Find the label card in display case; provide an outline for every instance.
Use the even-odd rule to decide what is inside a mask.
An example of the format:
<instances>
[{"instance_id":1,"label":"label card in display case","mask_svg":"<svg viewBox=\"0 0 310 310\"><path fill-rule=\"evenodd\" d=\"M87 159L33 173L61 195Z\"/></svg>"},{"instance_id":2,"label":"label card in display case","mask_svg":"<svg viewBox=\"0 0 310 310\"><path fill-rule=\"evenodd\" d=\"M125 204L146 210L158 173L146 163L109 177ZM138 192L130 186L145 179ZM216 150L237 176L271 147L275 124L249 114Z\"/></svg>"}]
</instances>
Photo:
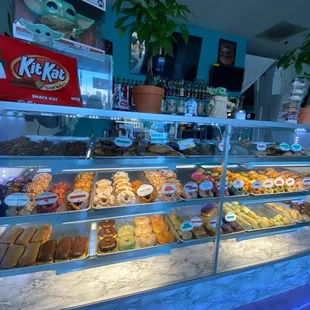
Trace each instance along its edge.
<instances>
[{"instance_id":1,"label":"label card in display case","mask_svg":"<svg viewBox=\"0 0 310 310\"><path fill-rule=\"evenodd\" d=\"M77 190L75 191L74 191L67 196L68 201L72 203L76 203L83 202L87 201L89 194L86 192L81 190Z\"/></svg>"},{"instance_id":2,"label":"label card in display case","mask_svg":"<svg viewBox=\"0 0 310 310\"><path fill-rule=\"evenodd\" d=\"M195 217L194 217L189 221L192 223L194 227L198 227L202 226L203 222L201 218L197 216Z\"/></svg>"},{"instance_id":3,"label":"label card in display case","mask_svg":"<svg viewBox=\"0 0 310 310\"><path fill-rule=\"evenodd\" d=\"M309 186L310 184L310 177L305 177L307 178L304 178L302 182L304 186Z\"/></svg>"},{"instance_id":4,"label":"label card in display case","mask_svg":"<svg viewBox=\"0 0 310 310\"><path fill-rule=\"evenodd\" d=\"M252 186L253 189L258 189L262 188L262 182L258 180L254 182L253 182L251 186Z\"/></svg>"},{"instance_id":5,"label":"label card in display case","mask_svg":"<svg viewBox=\"0 0 310 310\"><path fill-rule=\"evenodd\" d=\"M58 201L58 196L56 194L48 192L45 192L35 197L35 201L37 205L41 205L52 204Z\"/></svg>"},{"instance_id":6,"label":"label card in display case","mask_svg":"<svg viewBox=\"0 0 310 310\"><path fill-rule=\"evenodd\" d=\"M236 179L233 183L233 187L237 189L240 189L244 187L244 181L240 179Z\"/></svg>"},{"instance_id":7,"label":"label card in display case","mask_svg":"<svg viewBox=\"0 0 310 310\"><path fill-rule=\"evenodd\" d=\"M274 186L274 181L270 179L266 180L263 182L263 187L268 189L269 188L275 187Z\"/></svg>"},{"instance_id":8,"label":"label card in display case","mask_svg":"<svg viewBox=\"0 0 310 310\"><path fill-rule=\"evenodd\" d=\"M7 206L12 207L19 207L26 206L30 201L30 200L29 196L23 193L14 193L6 197L4 201Z\"/></svg>"},{"instance_id":9,"label":"label card in display case","mask_svg":"<svg viewBox=\"0 0 310 310\"><path fill-rule=\"evenodd\" d=\"M294 186L295 184L295 180L292 178L288 178L286 181L286 185L290 187Z\"/></svg>"},{"instance_id":10,"label":"label card in display case","mask_svg":"<svg viewBox=\"0 0 310 310\"><path fill-rule=\"evenodd\" d=\"M187 221L183 222L180 226L180 230L184 232L191 231L194 227L193 223L189 221Z\"/></svg>"},{"instance_id":11,"label":"label card in display case","mask_svg":"<svg viewBox=\"0 0 310 310\"><path fill-rule=\"evenodd\" d=\"M226 183L225 181L225 190L227 190L229 186L227 181ZM220 184L219 182L216 186L217 190L220 190Z\"/></svg>"},{"instance_id":12,"label":"label card in display case","mask_svg":"<svg viewBox=\"0 0 310 310\"><path fill-rule=\"evenodd\" d=\"M210 190L212 189L214 185L211 181L206 180L204 181L199 185L199 189L203 191L206 190Z\"/></svg>"},{"instance_id":13,"label":"label card in display case","mask_svg":"<svg viewBox=\"0 0 310 310\"><path fill-rule=\"evenodd\" d=\"M193 148L196 146L194 142L194 139L185 139L187 140L178 141L179 150L181 151L184 150L188 149Z\"/></svg>"},{"instance_id":14,"label":"label card in display case","mask_svg":"<svg viewBox=\"0 0 310 310\"><path fill-rule=\"evenodd\" d=\"M281 150L286 152L289 151L291 150L289 149L291 149L289 144L285 142L284 142L280 144L280 148Z\"/></svg>"},{"instance_id":15,"label":"label card in display case","mask_svg":"<svg viewBox=\"0 0 310 310\"><path fill-rule=\"evenodd\" d=\"M296 143L295 143L291 145L291 150L294 152L300 152L302 150L302 146L300 144Z\"/></svg>"},{"instance_id":16,"label":"label card in display case","mask_svg":"<svg viewBox=\"0 0 310 310\"><path fill-rule=\"evenodd\" d=\"M262 142L258 142L256 147L258 151L262 152L266 150L267 148L267 147L266 143Z\"/></svg>"},{"instance_id":17,"label":"label card in display case","mask_svg":"<svg viewBox=\"0 0 310 310\"><path fill-rule=\"evenodd\" d=\"M167 183L163 185L162 188L162 193L165 195L170 195L175 193L176 191L176 185L171 183Z\"/></svg>"},{"instance_id":18,"label":"label card in display case","mask_svg":"<svg viewBox=\"0 0 310 310\"><path fill-rule=\"evenodd\" d=\"M236 221L236 215L234 213L230 212L229 212L225 215L225 219L227 222L231 222Z\"/></svg>"},{"instance_id":19,"label":"label card in display case","mask_svg":"<svg viewBox=\"0 0 310 310\"><path fill-rule=\"evenodd\" d=\"M187 193L193 193L197 191L198 189L198 185L196 183L192 182L189 182L185 184L184 187L184 191Z\"/></svg>"},{"instance_id":20,"label":"label card in display case","mask_svg":"<svg viewBox=\"0 0 310 310\"><path fill-rule=\"evenodd\" d=\"M131 146L133 142L130 138L122 136L121 137L117 137L114 141L115 145L119 147L129 147Z\"/></svg>"},{"instance_id":21,"label":"label card in display case","mask_svg":"<svg viewBox=\"0 0 310 310\"><path fill-rule=\"evenodd\" d=\"M153 193L154 189L152 185L144 184L142 185L141 185L137 191L137 195L141 197L144 197L149 195Z\"/></svg>"},{"instance_id":22,"label":"label card in display case","mask_svg":"<svg viewBox=\"0 0 310 310\"><path fill-rule=\"evenodd\" d=\"M284 186L285 182L284 182L283 178L276 178L275 183L276 186L281 187L279 186Z\"/></svg>"},{"instance_id":23,"label":"label card in display case","mask_svg":"<svg viewBox=\"0 0 310 310\"><path fill-rule=\"evenodd\" d=\"M222 140L218 146L218 149L223 152L224 150L225 142L223 141ZM230 143L229 145L228 143L228 151L230 151L231 147Z\"/></svg>"}]
</instances>

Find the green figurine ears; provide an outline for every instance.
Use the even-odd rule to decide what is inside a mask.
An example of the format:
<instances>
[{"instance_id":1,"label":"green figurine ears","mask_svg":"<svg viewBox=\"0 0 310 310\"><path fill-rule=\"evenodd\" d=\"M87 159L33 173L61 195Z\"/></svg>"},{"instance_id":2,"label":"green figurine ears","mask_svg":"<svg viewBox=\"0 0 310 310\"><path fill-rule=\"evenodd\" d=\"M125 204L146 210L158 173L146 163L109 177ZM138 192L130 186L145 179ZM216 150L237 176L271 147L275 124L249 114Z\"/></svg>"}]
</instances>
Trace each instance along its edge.
<instances>
[{"instance_id":1,"label":"green figurine ears","mask_svg":"<svg viewBox=\"0 0 310 310\"><path fill-rule=\"evenodd\" d=\"M62 0L24 0L25 3L29 10L36 14L40 16L52 15L57 17L61 19L65 19L74 23L84 30L85 30L92 26L95 21L77 13L74 7L70 4Z\"/></svg>"}]
</instances>

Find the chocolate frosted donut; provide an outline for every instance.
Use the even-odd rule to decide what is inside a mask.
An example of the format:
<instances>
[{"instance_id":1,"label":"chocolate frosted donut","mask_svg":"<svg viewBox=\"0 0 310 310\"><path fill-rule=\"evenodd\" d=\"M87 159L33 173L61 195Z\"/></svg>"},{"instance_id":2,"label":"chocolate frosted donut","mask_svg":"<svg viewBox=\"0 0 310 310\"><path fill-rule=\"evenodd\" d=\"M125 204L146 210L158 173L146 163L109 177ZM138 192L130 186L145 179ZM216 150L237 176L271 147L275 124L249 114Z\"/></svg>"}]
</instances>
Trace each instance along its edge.
<instances>
[{"instance_id":1,"label":"chocolate frosted donut","mask_svg":"<svg viewBox=\"0 0 310 310\"><path fill-rule=\"evenodd\" d=\"M113 220L104 220L100 222L99 223L98 225L100 229L102 228L113 227L115 225L115 221Z\"/></svg>"},{"instance_id":2,"label":"chocolate frosted donut","mask_svg":"<svg viewBox=\"0 0 310 310\"><path fill-rule=\"evenodd\" d=\"M105 238L99 241L98 246L98 248L99 252L104 253L106 253L111 252L115 250L117 246L117 241L116 239L112 237L107 237L109 238Z\"/></svg>"},{"instance_id":3,"label":"chocolate frosted donut","mask_svg":"<svg viewBox=\"0 0 310 310\"><path fill-rule=\"evenodd\" d=\"M116 231L115 227L105 227L101 229L98 234L99 234L99 237L102 238L114 237L115 238L117 234L117 229Z\"/></svg>"}]
</instances>

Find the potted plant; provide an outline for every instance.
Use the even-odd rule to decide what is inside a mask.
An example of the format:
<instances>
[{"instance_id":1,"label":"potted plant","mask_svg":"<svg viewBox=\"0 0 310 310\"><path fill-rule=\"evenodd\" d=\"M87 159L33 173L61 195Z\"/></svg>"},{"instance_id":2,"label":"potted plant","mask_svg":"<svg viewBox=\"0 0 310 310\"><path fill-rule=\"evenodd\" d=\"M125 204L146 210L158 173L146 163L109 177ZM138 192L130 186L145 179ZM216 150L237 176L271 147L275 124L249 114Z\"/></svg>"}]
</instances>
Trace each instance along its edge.
<instances>
[{"instance_id":1,"label":"potted plant","mask_svg":"<svg viewBox=\"0 0 310 310\"><path fill-rule=\"evenodd\" d=\"M147 73L144 85L134 87L133 94L137 112L160 113L161 103L164 96L164 89L154 85L153 64L153 57L159 54L160 50L164 50L166 54L173 57L173 45L176 41L172 34L175 30L179 29L185 42L187 43L189 36L187 28L184 22L187 22L187 14L191 12L186 5L179 4L177 0L116 0L111 10L116 12L119 17L115 23L115 27L119 29L120 36L129 30L131 34L135 32L140 43L144 43L145 48L148 52L147 69Z\"/></svg>"},{"instance_id":2,"label":"potted plant","mask_svg":"<svg viewBox=\"0 0 310 310\"><path fill-rule=\"evenodd\" d=\"M301 46L294 49L281 56L277 66L278 68L283 67L281 68L286 69L293 65L295 66L295 70L299 77L303 78L310 81L310 73L304 71L302 66L306 65L310 66L310 34L307 34L304 41ZM309 124L310 120L309 89L308 93L303 102L300 109L299 114L299 123Z\"/></svg>"}]
</instances>

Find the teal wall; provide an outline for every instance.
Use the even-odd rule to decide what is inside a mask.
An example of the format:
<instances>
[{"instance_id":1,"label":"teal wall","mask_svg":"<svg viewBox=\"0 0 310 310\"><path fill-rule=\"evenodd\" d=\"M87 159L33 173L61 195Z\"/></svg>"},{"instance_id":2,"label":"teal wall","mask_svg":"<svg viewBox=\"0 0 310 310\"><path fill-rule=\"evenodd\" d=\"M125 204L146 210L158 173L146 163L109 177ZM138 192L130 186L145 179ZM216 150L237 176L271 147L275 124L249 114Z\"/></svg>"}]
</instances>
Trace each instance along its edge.
<instances>
[{"instance_id":1,"label":"teal wall","mask_svg":"<svg viewBox=\"0 0 310 310\"><path fill-rule=\"evenodd\" d=\"M189 26L189 33L195 36L202 37L203 41L198 70L197 79L208 81L210 67L212 64L217 62L217 57L219 41L221 38L237 42L237 49L235 65L237 67L244 67L247 43L246 39L241 37L233 36L205 29ZM143 75L131 75L129 71L130 55L130 34L126 32L121 39L118 34L118 30L113 27L117 16L108 7L108 11L105 17L105 24L104 35L106 39L113 41L114 45L114 76L132 79L143 79Z\"/></svg>"}]
</instances>

